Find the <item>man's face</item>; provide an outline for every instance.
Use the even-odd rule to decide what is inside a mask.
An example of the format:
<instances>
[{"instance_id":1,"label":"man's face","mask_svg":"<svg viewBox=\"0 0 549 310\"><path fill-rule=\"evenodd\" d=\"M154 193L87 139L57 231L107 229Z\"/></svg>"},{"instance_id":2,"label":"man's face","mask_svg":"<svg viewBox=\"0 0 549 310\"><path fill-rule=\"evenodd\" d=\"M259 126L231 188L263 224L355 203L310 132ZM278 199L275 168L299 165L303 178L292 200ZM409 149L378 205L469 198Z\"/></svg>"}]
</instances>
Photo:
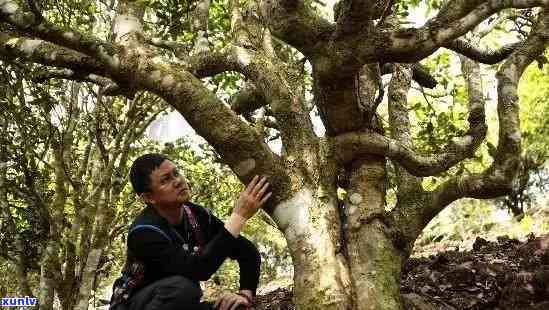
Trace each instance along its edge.
<instances>
[{"instance_id":1,"label":"man's face","mask_svg":"<svg viewBox=\"0 0 549 310\"><path fill-rule=\"evenodd\" d=\"M160 166L151 173L150 178L150 191L143 194L143 199L148 203L160 207L176 207L190 200L191 193L187 182L183 175L180 174L176 166L170 160L165 160Z\"/></svg>"}]
</instances>

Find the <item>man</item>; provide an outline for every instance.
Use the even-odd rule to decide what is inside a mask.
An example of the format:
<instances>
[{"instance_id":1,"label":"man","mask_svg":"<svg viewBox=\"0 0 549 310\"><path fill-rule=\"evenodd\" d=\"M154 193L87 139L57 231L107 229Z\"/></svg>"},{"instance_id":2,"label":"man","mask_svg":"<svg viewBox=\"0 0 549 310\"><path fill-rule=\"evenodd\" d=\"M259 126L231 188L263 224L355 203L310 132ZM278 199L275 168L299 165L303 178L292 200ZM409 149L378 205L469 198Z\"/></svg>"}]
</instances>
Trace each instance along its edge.
<instances>
[{"instance_id":1,"label":"man","mask_svg":"<svg viewBox=\"0 0 549 310\"><path fill-rule=\"evenodd\" d=\"M185 310L202 310L211 309L211 305L200 303L202 293L198 281L206 281L214 274L227 257L237 260L240 268L240 290L236 293L228 293L217 299L214 308L222 310L231 310L251 307L259 279L260 256L254 245L245 238L239 235L247 220L252 217L271 195L267 190L269 185L265 177L255 176L240 195L228 220L224 223L202 207L190 202L191 192L188 184L175 165L163 154L146 154L135 160L130 171L130 180L135 191L147 205L134 221L130 227L127 243L128 251L125 274L133 274L126 278L126 286L134 287L126 304L132 310L172 309Z\"/></svg>"}]
</instances>

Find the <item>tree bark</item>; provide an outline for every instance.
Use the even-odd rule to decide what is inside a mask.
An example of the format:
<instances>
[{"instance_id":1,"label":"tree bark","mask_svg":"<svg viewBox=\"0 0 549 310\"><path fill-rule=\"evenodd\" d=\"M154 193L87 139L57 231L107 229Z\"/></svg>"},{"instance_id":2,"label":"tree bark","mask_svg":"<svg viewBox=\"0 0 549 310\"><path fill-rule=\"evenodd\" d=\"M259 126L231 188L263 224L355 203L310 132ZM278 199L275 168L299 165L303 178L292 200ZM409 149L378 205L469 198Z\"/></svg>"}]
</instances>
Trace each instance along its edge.
<instances>
[{"instance_id":1,"label":"tree bark","mask_svg":"<svg viewBox=\"0 0 549 310\"><path fill-rule=\"evenodd\" d=\"M344 255L341 250L341 235L337 203L334 191L329 192L321 186L300 189L296 195L278 205L274 213L273 217L285 235L294 265L294 301L298 309L352 309L351 298L351 285L349 271Z\"/></svg>"},{"instance_id":2,"label":"tree bark","mask_svg":"<svg viewBox=\"0 0 549 310\"><path fill-rule=\"evenodd\" d=\"M384 207L385 203L386 181L385 161L383 157L370 156L355 161L350 166L350 183L345 204L346 221L345 234L351 273L355 290L355 309L401 309L400 302L400 273L401 265L406 257L402 256L402 251L394 246L389 224L386 220Z\"/></svg>"},{"instance_id":3,"label":"tree bark","mask_svg":"<svg viewBox=\"0 0 549 310\"><path fill-rule=\"evenodd\" d=\"M40 287L39 301L40 305L40 309L47 310L53 309L55 293L55 288L60 284L60 278L58 274L60 270L59 257L60 253L61 229L63 221L63 211L67 196L66 189L66 179L63 166L62 149L59 144L54 153L55 180L56 186L55 198L50 208L52 223L50 226L49 238L43 255L41 264Z\"/></svg>"}]
</instances>

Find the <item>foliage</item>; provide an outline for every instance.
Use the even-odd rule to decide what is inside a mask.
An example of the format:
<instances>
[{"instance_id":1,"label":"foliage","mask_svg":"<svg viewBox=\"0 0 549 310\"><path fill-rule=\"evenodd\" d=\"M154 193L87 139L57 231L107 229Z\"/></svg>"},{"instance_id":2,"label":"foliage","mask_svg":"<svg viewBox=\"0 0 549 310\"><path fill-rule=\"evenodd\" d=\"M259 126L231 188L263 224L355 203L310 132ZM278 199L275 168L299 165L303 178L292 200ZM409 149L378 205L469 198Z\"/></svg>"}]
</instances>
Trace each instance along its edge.
<instances>
[{"instance_id":1,"label":"foliage","mask_svg":"<svg viewBox=\"0 0 549 310\"><path fill-rule=\"evenodd\" d=\"M524 238L528 233L543 234L549 232L549 223L548 219L549 209L546 193L549 189L548 153L547 146L549 134L549 123L545 120L549 118L548 90L544 87L538 87L549 83L549 69L546 65L541 71L535 63L526 70L519 88L521 107L521 129L523 137L524 162L533 160L537 163L522 173L521 178L525 178L524 182L519 191L507 197L493 201L481 201L469 200L456 203L439 214L425 229L421 238L417 241L416 245L424 245L430 242L457 241L466 241L466 246L470 246L476 236L483 236L487 239L493 240L500 235L508 235L513 238Z\"/></svg>"},{"instance_id":2,"label":"foliage","mask_svg":"<svg viewBox=\"0 0 549 310\"><path fill-rule=\"evenodd\" d=\"M549 84L549 66L541 67L543 63L536 64L531 65L526 72L519 87L519 94L521 97L521 130L524 154L523 159L523 165L517 186L514 192L510 195L498 201L500 206L509 208L515 216L521 218L528 209L535 207L539 197L544 195L549 189L549 149L546 147L549 142L549 125L547 121L549 117L549 91L544 87L539 86Z\"/></svg>"},{"instance_id":3,"label":"foliage","mask_svg":"<svg viewBox=\"0 0 549 310\"><path fill-rule=\"evenodd\" d=\"M518 91L521 98L521 124L522 136L524 143L524 148L526 152L534 153L541 157L547 158L549 151L547 148L547 143L549 140L549 125L547 121L549 118L549 89L539 86L549 84L549 66L545 65L540 71L539 64L534 64L528 68L524 75Z\"/></svg>"},{"instance_id":4,"label":"foliage","mask_svg":"<svg viewBox=\"0 0 549 310\"><path fill-rule=\"evenodd\" d=\"M494 204L489 201L471 200L464 200L449 207L432 220L423 232L421 237L416 242L416 246L423 247L432 244L455 244L461 249L470 249L476 238L481 237L485 239L494 241L501 236L506 235L512 238L524 240L529 234L542 235L549 232L549 209L547 206L547 198L541 200L537 208L532 212L528 212L520 222L516 221L507 209L497 208Z\"/></svg>"},{"instance_id":5,"label":"foliage","mask_svg":"<svg viewBox=\"0 0 549 310\"><path fill-rule=\"evenodd\" d=\"M97 90L75 82L67 83L53 82L47 85L30 83L32 67L5 62L1 69L0 81L3 87L1 118L3 123L0 144L7 170L5 174L6 198L2 197L2 204L0 244L4 245L1 255L4 264L17 266L19 282L11 283L9 289L13 291L27 281L32 290L38 291L37 279L44 264L45 249L48 244L56 243L60 249L58 266L65 265L63 273L60 269L57 283L60 287L68 283L69 289L60 290L61 302L70 303L69 299L74 297L70 290L78 290L90 249L101 235L101 230L110 227L94 227L96 216L113 205L124 204L124 200L117 201L118 189L127 182L117 177L127 172L125 156L136 151L130 145L162 108L152 97L139 93L132 104L120 99L105 99L95 95ZM99 274L109 271L108 256L110 239L105 239L106 246L99 262ZM17 240L22 240L22 248L16 248ZM141 104L143 111L136 110L136 104ZM108 176L109 166L115 167ZM78 278L71 276L72 271Z\"/></svg>"},{"instance_id":6,"label":"foliage","mask_svg":"<svg viewBox=\"0 0 549 310\"><path fill-rule=\"evenodd\" d=\"M7 122L5 130L0 137L0 144L5 155L7 168L6 180L8 191L8 206L11 210L15 225L16 233L23 237L25 247L25 254L30 260L29 265L35 270L39 270L39 259L41 252L40 244L44 242L49 228L49 222L39 210L38 199L45 204L51 203L54 195L52 186L53 172L52 167L45 162L37 161L36 157L42 159L51 146L52 133L53 128L49 122L48 118L53 109L52 101L43 88L30 86L23 90L23 85L28 83L28 72L25 67L18 66L11 63L5 63L0 69L2 87L5 94L0 100L3 108L0 112L0 117ZM16 251L14 245L16 236L8 227L7 219L3 216L0 244L8 257L14 259ZM33 196L33 190L43 194L39 197ZM26 101L27 96L35 99Z\"/></svg>"}]
</instances>

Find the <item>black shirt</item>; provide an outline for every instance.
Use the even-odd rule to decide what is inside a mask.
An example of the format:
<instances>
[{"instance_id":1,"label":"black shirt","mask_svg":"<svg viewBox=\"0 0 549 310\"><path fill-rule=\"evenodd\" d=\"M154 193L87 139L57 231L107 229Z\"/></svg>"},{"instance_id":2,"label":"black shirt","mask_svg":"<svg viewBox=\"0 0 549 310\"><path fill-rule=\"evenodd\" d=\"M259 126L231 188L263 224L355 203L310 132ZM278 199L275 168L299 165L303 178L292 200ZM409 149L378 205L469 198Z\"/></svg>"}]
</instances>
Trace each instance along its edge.
<instances>
[{"instance_id":1,"label":"black shirt","mask_svg":"<svg viewBox=\"0 0 549 310\"><path fill-rule=\"evenodd\" d=\"M261 259L256 247L248 240L240 235L237 239L225 229L223 222L206 209L202 207L191 203L186 203L196 218L204 244L200 252L193 252L193 248L198 245L189 221L183 209L183 219L179 225L170 225L167 220L159 215L153 207L148 206L139 214L130 227L130 232L136 225L151 225L159 228L174 241L169 240L159 232L152 229L139 229L132 232L128 237L128 256L133 256L145 263L145 284L173 275L180 275L196 282L208 280L218 269L227 257L237 260L240 270L240 290L252 290L254 296L258 285Z\"/></svg>"}]
</instances>

